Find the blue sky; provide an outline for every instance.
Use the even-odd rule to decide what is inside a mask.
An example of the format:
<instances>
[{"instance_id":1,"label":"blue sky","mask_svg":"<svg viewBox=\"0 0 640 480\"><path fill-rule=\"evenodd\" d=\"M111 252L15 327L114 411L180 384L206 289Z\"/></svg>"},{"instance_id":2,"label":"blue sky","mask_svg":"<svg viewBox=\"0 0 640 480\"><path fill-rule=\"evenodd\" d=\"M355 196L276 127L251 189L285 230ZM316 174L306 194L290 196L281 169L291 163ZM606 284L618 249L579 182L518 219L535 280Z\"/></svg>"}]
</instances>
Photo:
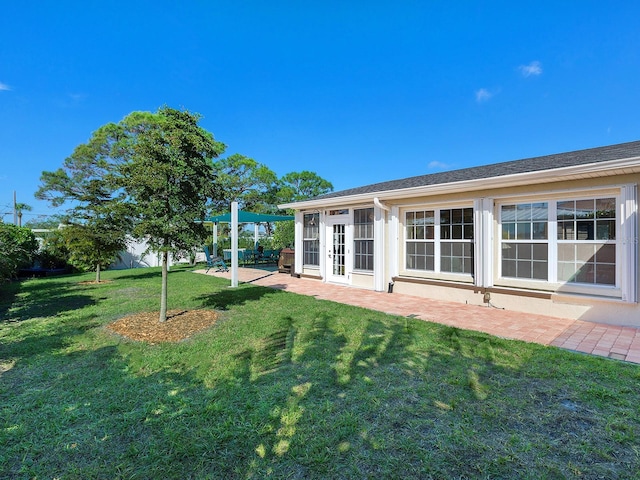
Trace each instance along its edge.
<instances>
[{"instance_id":1,"label":"blue sky","mask_svg":"<svg viewBox=\"0 0 640 480\"><path fill-rule=\"evenodd\" d=\"M332 182L337 190L427 173L630 141L640 139L640 3L631 1L458 1L271 1L47 1L3 3L0 18L0 213L10 212L15 189L19 201L35 207L25 219L52 212L46 203L33 199L42 170L54 170L102 124L118 121L134 110L154 111L164 104L203 114L202 125L228 146L226 154L241 153L269 166L280 176L291 171L312 170Z\"/></svg>"}]
</instances>

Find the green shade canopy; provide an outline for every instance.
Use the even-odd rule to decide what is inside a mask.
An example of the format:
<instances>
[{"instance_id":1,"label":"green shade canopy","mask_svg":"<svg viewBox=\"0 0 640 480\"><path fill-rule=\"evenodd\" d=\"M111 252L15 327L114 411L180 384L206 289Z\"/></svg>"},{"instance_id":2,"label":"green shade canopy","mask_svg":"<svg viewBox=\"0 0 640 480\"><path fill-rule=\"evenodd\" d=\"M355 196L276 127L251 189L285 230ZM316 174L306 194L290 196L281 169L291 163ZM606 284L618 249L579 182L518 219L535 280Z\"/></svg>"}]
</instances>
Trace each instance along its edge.
<instances>
[{"instance_id":1,"label":"green shade canopy","mask_svg":"<svg viewBox=\"0 0 640 480\"><path fill-rule=\"evenodd\" d=\"M280 221L293 220L295 216L283 215L261 214L243 211L238 211L238 222L241 223L255 223L254 224ZM231 223L231 213L227 213L225 214L209 217L205 219L206 222L225 223Z\"/></svg>"}]
</instances>

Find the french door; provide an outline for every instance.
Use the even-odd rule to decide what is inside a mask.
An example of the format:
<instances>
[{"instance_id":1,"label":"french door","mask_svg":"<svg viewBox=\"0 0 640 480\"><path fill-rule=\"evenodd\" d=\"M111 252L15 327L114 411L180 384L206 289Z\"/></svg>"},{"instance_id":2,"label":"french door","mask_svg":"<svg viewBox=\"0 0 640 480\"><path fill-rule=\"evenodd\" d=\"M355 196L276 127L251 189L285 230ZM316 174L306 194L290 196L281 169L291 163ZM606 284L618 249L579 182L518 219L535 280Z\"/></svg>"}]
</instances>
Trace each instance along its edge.
<instances>
[{"instance_id":1,"label":"french door","mask_svg":"<svg viewBox=\"0 0 640 480\"><path fill-rule=\"evenodd\" d=\"M333 222L327 224L327 251L326 249L327 261L325 262L326 270L326 279L331 282L344 283L348 283L348 270L349 252L347 234L348 231L346 222Z\"/></svg>"}]
</instances>

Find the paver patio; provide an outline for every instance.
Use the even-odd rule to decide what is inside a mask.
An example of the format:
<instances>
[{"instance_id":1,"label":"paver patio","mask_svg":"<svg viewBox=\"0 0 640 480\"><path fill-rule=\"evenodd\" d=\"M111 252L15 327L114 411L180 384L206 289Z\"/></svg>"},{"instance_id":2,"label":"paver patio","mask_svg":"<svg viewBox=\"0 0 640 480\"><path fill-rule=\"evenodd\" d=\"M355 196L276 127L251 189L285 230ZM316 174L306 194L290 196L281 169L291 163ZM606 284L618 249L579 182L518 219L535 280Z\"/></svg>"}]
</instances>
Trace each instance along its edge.
<instances>
[{"instance_id":1,"label":"paver patio","mask_svg":"<svg viewBox=\"0 0 640 480\"><path fill-rule=\"evenodd\" d=\"M483 306L468 305L394 293L378 292L322 282L318 280L294 277L290 275L251 268L239 268L238 277L240 281L351 305L358 306L396 315L421 319L464 329L479 331L505 338L527 341L640 364L640 328L622 327L570 319L529 314ZM210 270L208 274L231 279L231 272L217 272ZM197 270L199 274L206 270Z\"/></svg>"}]
</instances>

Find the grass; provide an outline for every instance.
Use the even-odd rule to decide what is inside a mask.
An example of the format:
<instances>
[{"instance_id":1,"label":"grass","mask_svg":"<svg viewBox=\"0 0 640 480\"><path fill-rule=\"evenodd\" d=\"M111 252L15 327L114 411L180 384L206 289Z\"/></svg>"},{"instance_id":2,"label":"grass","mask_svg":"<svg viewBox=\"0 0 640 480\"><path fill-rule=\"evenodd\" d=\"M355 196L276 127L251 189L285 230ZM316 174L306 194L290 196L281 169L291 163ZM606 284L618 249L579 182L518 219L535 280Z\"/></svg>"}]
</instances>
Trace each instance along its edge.
<instances>
[{"instance_id":1,"label":"grass","mask_svg":"<svg viewBox=\"0 0 640 480\"><path fill-rule=\"evenodd\" d=\"M229 289L227 281L178 269L169 274L169 308L207 308L221 311L221 318L214 327L182 343L150 345L124 339L109 333L103 326L127 314L157 310L161 276L157 269L104 272L104 285L79 284L93 275L31 280L0 287L0 478L180 478L533 478L619 479L640 478L640 366L485 335L250 285Z\"/></svg>"}]
</instances>

